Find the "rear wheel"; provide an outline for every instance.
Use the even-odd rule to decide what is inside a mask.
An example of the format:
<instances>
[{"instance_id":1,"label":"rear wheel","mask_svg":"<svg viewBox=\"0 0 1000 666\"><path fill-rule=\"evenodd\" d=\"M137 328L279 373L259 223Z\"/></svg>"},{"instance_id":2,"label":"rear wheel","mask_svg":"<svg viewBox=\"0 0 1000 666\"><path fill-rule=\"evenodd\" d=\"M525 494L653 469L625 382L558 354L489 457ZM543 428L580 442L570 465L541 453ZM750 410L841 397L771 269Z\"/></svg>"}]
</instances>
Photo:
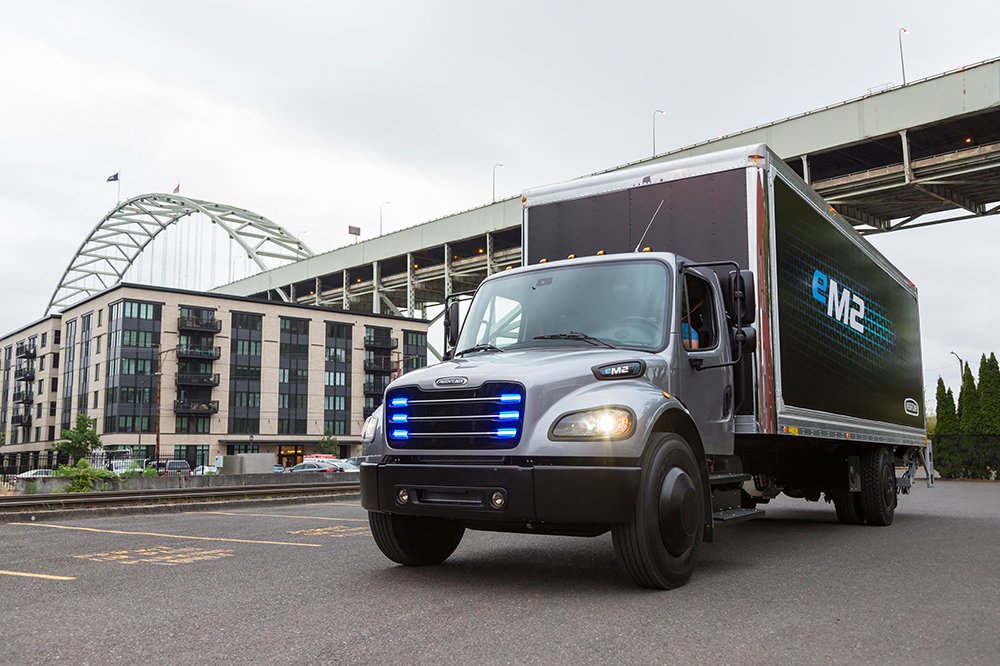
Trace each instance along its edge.
<instances>
[{"instance_id":1,"label":"rear wheel","mask_svg":"<svg viewBox=\"0 0 1000 666\"><path fill-rule=\"evenodd\" d=\"M462 525L442 519L369 512L369 521L372 534L376 543L385 556L396 563L412 566L422 566L439 564L448 558L455 550L463 537L465 529Z\"/></svg>"},{"instance_id":2,"label":"rear wheel","mask_svg":"<svg viewBox=\"0 0 1000 666\"><path fill-rule=\"evenodd\" d=\"M897 503L897 493L895 471L891 448L879 447L866 452L861 459L861 502L865 520L869 525L887 526L892 524Z\"/></svg>"},{"instance_id":3,"label":"rear wheel","mask_svg":"<svg viewBox=\"0 0 1000 666\"><path fill-rule=\"evenodd\" d=\"M862 506L861 496L859 493L846 491L840 491L830 494L835 507L838 520L843 524L851 524L856 525L864 523L864 516Z\"/></svg>"},{"instance_id":4,"label":"rear wheel","mask_svg":"<svg viewBox=\"0 0 1000 666\"><path fill-rule=\"evenodd\" d=\"M613 529L613 540L618 560L627 574L640 586L657 589L672 589L684 585L692 575L697 559L703 534L704 512L702 480L698 464L687 442L680 435L656 433L647 446L643 459L640 488L633 514L630 521Z\"/></svg>"}]
</instances>

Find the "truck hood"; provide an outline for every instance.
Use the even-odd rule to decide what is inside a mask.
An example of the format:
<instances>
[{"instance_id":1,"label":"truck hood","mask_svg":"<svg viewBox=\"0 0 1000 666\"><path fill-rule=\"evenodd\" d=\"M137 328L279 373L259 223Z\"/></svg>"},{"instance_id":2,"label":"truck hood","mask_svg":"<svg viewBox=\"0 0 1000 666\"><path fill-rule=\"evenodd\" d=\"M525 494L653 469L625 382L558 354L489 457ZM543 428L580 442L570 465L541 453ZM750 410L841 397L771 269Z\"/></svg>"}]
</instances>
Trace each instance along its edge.
<instances>
[{"instance_id":1,"label":"truck hood","mask_svg":"<svg viewBox=\"0 0 1000 666\"><path fill-rule=\"evenodd\" d=\"M443 362L439 364L411 372L392 383L391 387L416 385L425 390L437 390L462 387L475 388L487 381L513 381L523 383L528 390L533 386L545 385L547 392L563 393L557 389L559 382L566 382L565 391L579 386L581 381L594 381L593 367L639 360L646 363L645 377L661 387L666 382L666 362L658 355L634 350L548 346L543 347L501 352L481 352ZM434 383L445 378L456 380L451 386Z\"/></svg>"}]
</instances>

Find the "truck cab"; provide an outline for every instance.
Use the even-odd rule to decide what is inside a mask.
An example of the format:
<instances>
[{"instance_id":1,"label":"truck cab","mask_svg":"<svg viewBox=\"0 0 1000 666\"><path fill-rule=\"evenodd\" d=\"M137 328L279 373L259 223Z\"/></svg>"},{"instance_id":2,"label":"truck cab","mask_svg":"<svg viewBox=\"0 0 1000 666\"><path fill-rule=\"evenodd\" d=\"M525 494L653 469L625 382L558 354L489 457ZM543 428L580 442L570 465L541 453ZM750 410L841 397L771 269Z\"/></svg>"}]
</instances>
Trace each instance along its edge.
<instances>
[{"instance_id":1,"label":"truck cab","mask_svg":"<svg viewBox=\"0 0 1000 666\"><path fill-rule=\"evenodd\" d=\"M740 355L743 303L746 285L723 289L714 269L670 253L643 252L547 262L494 275L481 283L459 332L457 307L452 307L447 328L451 348L448 361L404 375L387 388L383 407L368 421L365 434L366 462L362 465L363 505L372 512L377 541L392 559L406 563L431 563L449 556L465 528L595 536L625 525L641 530L650 510L672 528L667 538L658 533L650 540L671 555L645 558L672 564L644 583L671 588L687 580L702 538L711 533L712 511L706 455L732 455L735 394L733 365ZM666 456L654 466L658 478L643 478L643 457ZM403 534L431 535L446 532L437 542L424 535L409 543ZM615 542L637 538L623 533ZM725 292L739 289L738 300Z\"/></svg>"}]
</instances>

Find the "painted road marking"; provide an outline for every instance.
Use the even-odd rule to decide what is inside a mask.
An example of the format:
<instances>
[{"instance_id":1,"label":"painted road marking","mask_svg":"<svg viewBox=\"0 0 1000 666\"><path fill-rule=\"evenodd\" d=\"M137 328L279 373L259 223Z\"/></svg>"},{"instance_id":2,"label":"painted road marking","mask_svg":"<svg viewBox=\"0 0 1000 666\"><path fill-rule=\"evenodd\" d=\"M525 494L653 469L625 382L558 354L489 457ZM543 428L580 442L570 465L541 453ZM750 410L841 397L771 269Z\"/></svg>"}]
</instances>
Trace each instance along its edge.
<instances>
[{"instance_id":1,"label":"painted road marking","mask_svg":"<svg viewBox=\"0 0 1000 666\"><path fill-rule=\"evenodd\" d=\"M366 526L360 526L354 527L342 525L336 525L332 526L328 526L289 531L288 533L294 535L319 536L326 536L343 537L369 534L369 528Z\"/></svg>"},{"instance_id":2,"label":"painted road marking","mask_svg":"<svg viewBox=\"0 0 1000 666\"><path fill-rule=\"evenodd\" d=\"M225 549L217 549L213 550L191 547L180 547L154 546L145 548L78 555L74 558L88 560L96 562L116 562L128 565L146 563L171 566L218 559L233 556L236 551Z\"/></svg>"},{"instance_id":3,"label":"painted road marking","mask_svg":"<svg viewBox=\"0 0 1000 666\"><path fill-rule=\"evenodd\" d=\"M242 516L263 517L301 519L324 520L333 521L363 522L367 523L368 519L349 518L314 516L290 515L235 512L209 511L199 511L195 512L187 512L194 514L205 514L229 516Z\"/></svg>"},{"instance_id":4,"label":"painted road marking","mask_svg":"<svg viewBox=\"0 0 1000 666\"><path fill-rule=\"evenodd\" d=\"M12 571L0 570L0 575L36 578L48 580L67 581L75 580L75 577L42 574Z\"/></svg>"},{"instance_id":5,"label":"painted road marking","mask_svg":"<svg viewBox=\"0 0 1000 666\"><path fill-rule=\"evenodd\" d=\"M323 547L322 544L288 542L215 537L191 536L135 531L112 530L31 522L27 523L21 522L11 522L10 525L40 527L110 534L133 535L189 540L209 541L269 545L277 545L303 547Z\"/></svg>"}]
</instances>

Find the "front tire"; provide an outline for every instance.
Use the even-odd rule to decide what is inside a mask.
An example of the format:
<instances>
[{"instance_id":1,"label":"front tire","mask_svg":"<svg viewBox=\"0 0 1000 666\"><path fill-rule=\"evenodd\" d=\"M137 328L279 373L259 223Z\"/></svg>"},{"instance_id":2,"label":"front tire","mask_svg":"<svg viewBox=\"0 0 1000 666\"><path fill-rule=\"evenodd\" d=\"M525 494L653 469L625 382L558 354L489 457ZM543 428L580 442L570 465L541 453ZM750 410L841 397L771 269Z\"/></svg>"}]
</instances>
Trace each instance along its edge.
<instances>
[{"instance_id":1,"label":"front tire","mask_svg":"<svg viewBox=\"0 0 1000 666\"><path fill-rule=\"evenodd\" d=\"M673 589L684 585L691 577L697 560L703 535L704 510L702 478L697 460L686 441L676 433L656 433L647 445L643 460L639 493L633 515L628 522L613 529L613 541L618 560L627 574L640 586L655 589Z\"/></svg>"},{"instance_id":2,"label":"front tire","mask_svg":"<svg viewBox=\"0 0 1000 666\"><path fill-rule=\"evenodd\" d=\"M868 525L887 526L892 524L897 503L897 490L892 451L886 447L879 447L865 452L861 461L861 500L864 517Z\"/></svg>"},{"instance_id":3,"label":"front tire","mask_svg":"<svg viewBox=\"0 0 1000 666\"><path fill-rule=\"evenodd\" d=\"M372 534L376 543L385 556L391 560L400 564L410 566L423 566L440 564L448 558L457 548L464 534L464 526L444 519L369 512L369 521Z\"/></svg>"}]
</instances>

